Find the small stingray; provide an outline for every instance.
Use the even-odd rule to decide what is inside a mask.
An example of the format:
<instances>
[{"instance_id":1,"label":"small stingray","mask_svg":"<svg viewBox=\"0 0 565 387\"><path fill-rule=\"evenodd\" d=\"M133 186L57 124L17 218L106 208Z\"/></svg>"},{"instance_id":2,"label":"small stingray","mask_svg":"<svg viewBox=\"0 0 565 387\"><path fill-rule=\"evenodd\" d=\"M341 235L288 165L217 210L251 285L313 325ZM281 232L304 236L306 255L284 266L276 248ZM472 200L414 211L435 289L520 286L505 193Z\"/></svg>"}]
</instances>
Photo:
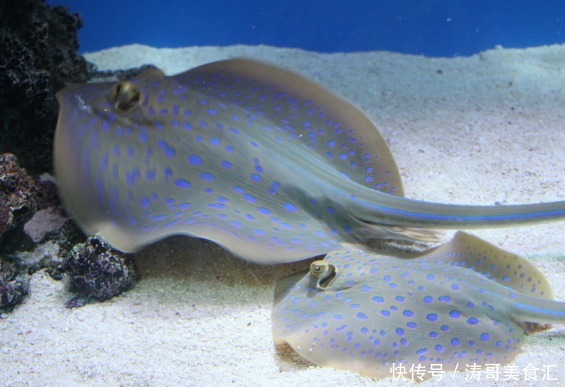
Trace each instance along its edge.
<instances>
[{"instance_id":1,"label":"small stingray","mask_svg":"<svg viewBox=\"0 0 565 387\"><path fill-rule=\"evenodd\" d=\"M310 272L297 281L281 281L277 286L276 297L272 315L275 343L287 343L301 356L319 365L355 371L368 376L379 377L391 376L391 365L403 363L408 370L411 365L421 364L428 371L431 364L443 364L443 370L464 369L465 364L508 364L519 352L525 333L547 328L538 324L565 323L565 303L551 300L553 296L547 280L534 266L521 257L508 253L466 233L460 232L449 242L426 252L413 259L403 259L366 253L360 250L342 250L330 252L323 260L312 262Z\"/></svg>"},{"instance_id":2,"label":"small stingray","mask_svg":"<svg viewBox=\"0 0 565 387\"><path fill-rule=\"evenodd\" d=\"M388 146L373 123L357 108L304 78L266 64L238 59L208 64L171 77L151 68L129 81L68 86L57 94L60 110L54 145L54 166L59 189L64 202L86 233L103 235L114 247L124 251L135 251L147 244L174 234L185 234L213 240L242 258L261 263L289 262L322 254L341 247L341 242L366 244L375 239L432 240L438 235L425 229L493 227L565 218L565 202L509 206L463 206L422 202L403 198L400 176Z\"/></svg>"}]
</instances>

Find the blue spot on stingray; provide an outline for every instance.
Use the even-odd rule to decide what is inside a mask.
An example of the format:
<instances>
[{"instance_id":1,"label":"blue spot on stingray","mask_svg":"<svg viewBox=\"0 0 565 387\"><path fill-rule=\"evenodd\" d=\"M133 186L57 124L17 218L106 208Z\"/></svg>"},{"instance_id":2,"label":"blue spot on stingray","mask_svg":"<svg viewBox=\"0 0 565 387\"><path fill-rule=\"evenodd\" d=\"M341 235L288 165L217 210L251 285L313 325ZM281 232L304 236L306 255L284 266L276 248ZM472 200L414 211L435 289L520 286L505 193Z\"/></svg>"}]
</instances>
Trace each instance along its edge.
<instances>
[{"instance_id":1,"label":"blue spot on stingray","mask_svg":"<svg viewBox=\"0 0 565 387\"><path fill-rule=\"evenodd\" d=\"M224 160L219 164L224 168L229 169L230 169L234 166L233 165L230 161Z\"/></svg>"},{"instance_id":2,"label":"blue spot on stingray","mask_svg":"<svg viewBox=\"0 0 565 387\"><path fill-rule=\"evenodd\" d=\"M418 326L418 324L414 322L409 322L405 325L408 325L406 326L412 329L416 329Z\"/></svg>"},{"instance_id":3,"label":"blue spot on stingray","mask_svg":"<svg viewBox=\"0 0 565 387\"><path fill-rule=\"evenodd\" d=\"M449 315L450 317L455 319L460 317L461 315L461 313L460 312L455 310L451 310L449 313Z\"/></svg>"},{"instance_id":4,"label":"blue spot on stingray","mask_svg":"<svg viewBox=\"0 0 565 387\"><path fill-rule=\"evenodd\" d=\"M296 206L294 204L290 203L285 203L284 206L285 210L289 212L294 213L298 212L298 210Z\"/></svg>"},{"instance_id":5,"label":"blue spot on stingray","mask_svg":"<svg viewBox=\"0 0 565 387\"><path fill-rule=\"evenodd\" d=\"M380 311L381 315L386 317L390 316L390 312L387 310L382 310Z\"/></svg>"},{"instance_id":6,"label":"blue spot on stingray","mask_svg":"<svg viewBox=\"0 0 565 387\"><path fill-rule=\"evenodd\" d=\"M378 303L384 303L384 298L380 296L375 296L371 298L373 299L372 300Z\"/></svg>"},{"instance_id":7,"label":"blue spot on stingray","mask_svg":"<svg viewBox=\"0 0 565 387\"><path fill-rule=\"evenodd\" d=\"M405 333L404 329L402 328L396 328L396 334L399 336L403 336Z\"/></svg>"},{"instance_id":8,"label":"blue spot on stingray","mask_svg":"<svg viewBox=\"0 0 565 387\"><path fill-rule=\"evenodd\" d=\"M472 302L471 301L467 302L467 307L472 308L476 307L474 306L476 305Z\"/></svg>"},{"instance_id":9,"label":"blue spot on stingray","mask_svg":"<svg viewBox=\"0 0 565 387\"><path fill-rule=\"evenodd\" d=\"M213 116L216 116L217 114L217 110L213 109L209 109L208 111L208 115L209 114Z\"/></svg>"},{"instance_id":10,"label":"blue spot on stingray","mask_svg":"<svg viewBox=\"0 0 565 387\"><path fill-rule=\"evenodd\" d=\"M186 131L191 131L193 128L192 124L188 122L185 122L183 125L183 129Z\"/></svg>"},{"instance_id":11,"label":"blue spot on stingray","mask_svg":"<svg viewBox=\"0 0 565 387\"><path fill-rule=\"evenodd\" d=\"M126 173L126 181L128 185L133 186L136 184L137 180L141 179L141 174L140 169L136 167L130 172Z\"/></svg>"},{"instance_id":12,"label":"blue spot on stingray","mask_svg":"<svg viewBox=\"0 0 565 387\"><path fill-rule=\"evenodd\" d=\"M176 152L174 148L170 146L167 142L163 141L159 141L159 146L163 151L168 158L173 158L176 156Z\"/></svg>"},{"instance_id":13,"label":"blue spot on stingray","mask_svg":"<svg viewBox=\"0 0 565 387\"><path fill-rule=\"evenodd\" d=\"M385 277L384 275L383 281L386 283L390 282L392 278L391 277L390 275L386 275Z\"/></svg>"},{"instance_id":14,"label":"blue spot on stingray","mask_svg":"<svg viewBox=\"0 0 565 387\"><path fill-rule=\"evenodd\" d=\"M343 319L343 315L334 315L333 317L334 319L339 320ZM345 327L344 325L342 328Z\"/></svg>"},{"instance_id":15,"label":"blue spot on stingray","mask_svg":"<svg viewBox=\"0 0 565 387\"><path fill-rule=\"evenodd\" d=\"M267 208L263 207L258 207L258 211L263 214L268 215L272 214L272 211Z\"/></svg>"},{"instance_id":16,"label":"blue spot on stingray","mask_svg":"<svg viewBox=\"0 0 565 387\"><path fill-rule=\"evenodd\" d=\"M203 161L201 157L197 155L190 155L188 158L188 160L191 165L198 166L202 165Z\"/></svg>"},{"instance_id":17,"label":"blue spot on stingray","mask_svg":"<svg viewBox=\"0 0 565 387\"><path fill-rule=\"evenodd\" d=\"M211 182L215 180L215 175L211 174L213 173L205 172L201 172L200 174L200 178L203 180Z\"/></svg>"},{"instance_id":18,"label":"blue spot on stingray","mask_svg":"<svg viewBox=\"0 0 565 387\"><path fill-rule=\"evenodd\" d=\"M467 320L467 323L471 325L475 325L479 323L479 319L475 318L476 317L472 317Z\"/></svg>"},{"instance_id":19,"label":"blue spot on stingray","mask_svg":"<svg viewBox=\"0 0 565 387\"><path fill-rule=\"evenodd\" d=\"M226 146L225 149L228 153L233 153L234 151L234 150L233 146Z\"/></svg>"},{"instance_id":20,"label":"blue spot on stingray","mask_svg":"<svg viewBox=\"0 0 565 387\"><path fill-rule=\"evenodd\" d=\"M179 179L175 180L175 185L180 188L185 189L187 189L191 187L191 183L187 180L182 179Z\"/></svg>"},{"instance_id":21,"label":"blue spot on stingray","mask_svg":"<svg viewBox=\"0 0 565 387\"><path fill-rule=\"evenodd\" d=\"M245 194L243 195L245 199L251 203L256 203L257 201L257 200L253 195L247 194Z\"/></svg>"},{"instance_id":22,"label":"blue spot on stingray","mask_svg":"<svg viewBox=\"0 0 565 387\"><path fill-rule=\"evenodd\" d=\"M503 282L510 282L511 280L512 279L508 276L504 276L502 279Z\"/></svg>"},{"instance_id":23,"label":"blue spot on stingray","mask_svg":"<svg viewBox=\"0 0 565 387\"><path fill-rule=\"evenodd\" d=\"M438 352L443 352L444 348L441 344L437 344L436 346L435 344L435 350Z\"/></svg>"},{"instance_id":24,"label":"blue spot on stingray","mask_svg":"<svg viewBox=\"0 0 565 387\"><path fill-rule=\"evenodd\" d=\"M487 342L490 340L490 335L487 333L482 333L480 337L482 341Z\"/></svg>"},{"instance_id":25,"label":"blue spot on stingray","mask_svg":"<svg viewBox=\"0 0 565 387\"><path fill-rule=\"evenodd\" d=\"M396 296L395 299L397 302L404 302L405 300L406 299L402 296Z\"/></svg>"},{"instance_id":26,"label":"blue spot on stingray","mask_svg":"<svg viewBox=\"0 0 565 387\"><path fill-rule=\"evenodd\" d=\"M448 295L444 296L442 296L438 297L438 300L444 302L448 303L449 302L451 301L451 297Z\"/></svg>"},{"instance_id":27,"label":"blue spot on stingray","mask_svg":"<svg viewBox=\"0 0 565 387\"><path fill-rule=\"evenodd\" d=\"M261 182L263 180L261 176L257 174L253 174L252 173L251 178L254 182Z\"/></svg>"},{"instance_id":28,"label":"blue spot on stingray","mask_svg":"<svg viewBox=\"0 0 565 387\"><path fill-rule=\"evenodd\" d=\"M428 321L432 321L433 322L437 321L438 317L438 315L434 313L431 313L427 315L426 318Z\"/></svg>"},{"instance_id":29,"label":"blue spot on stingray","mask_svg":"<svg viewBox=\"0 0 565 387\"><path fill-rule=\"evenodd\" d=\"M407 317L412 317L414 314L414 312L410 310L404 310L403 313L404 316Z\"/></svg>"},{"instance_id":30,"label":"blue spot on stingray","mask_svg":"<svg viewBox=\"0 0 565 387\"><path fill-rule=\"evenodd\" d=\"M228 207L225 204L221 203L211 203L206 207L213 209L225 209Z\"/></svg>"},{"instance_id":31,"label":"blue spot on stingray","mask_svg":"<svg viewBox=\"0 0 565 387\"><path fill-rule=\"evenodd\" d=\"M368 319L367 315L362 312L358 312L357 314L357 318L358 318L362 320L366 320Z\"/></svg>"},{"instance_id":32,"label":"blue spot on stingray","mask_svg":"<svg viewBox=\"0 0 565 387\"><path fill-rule=\"evenodd\" d=\"M440 335L436 332L433 331L429 333L429 337L434 338L436 338Z\"/></svg>"},{"instance_id":33,"label":"blue spot on stingray","mask_svg":"<svg viewBox=\"0 0 565 387\"><path fill-rule=\"evenodd\" d=\"M139 140L144 143L146 143L148 140L148 133L146 128L141 128L139 135Z\"/></svg>"},{"instance_id":34,"label":"blue spot on stingray","mask_svg":"<svg viewBox=\"0 0 565 387\"><path fill-rule=\"evenodd\" d=\"M435 275L433 274L428 274L427 277L428 280L433 280L435 279Z\"/></svg>"},{"instance_id":35,"label":"blue spot on stingray","mask_svg":"<svg viewBox=\"0 0 565 387\"><path fill-rule=\"evenodd\" d=\"M416 352L417 355L422 355L427 353L428 351L428 349L426 348L420 348L422 349L418 349Z\"/></svg>"},{"instance_id":36,"label":"blue spot on stingray","mask_svg":"<svg viewBox=\"0 0 565 387\"><path fill-rule=\"evenodd\" d=\"M454 346L459 346L460 344L460 340L457 338L452 338L451 340L451 344Z\"/></svg>"},{"instance_id":37,"label":"blue spot on stingray","mask_svg":"<svg viewBox=\"0 0 565 387\"><path fill-rule=\"evenodd\" d=\"M449 326L445 325L443 325L439 328L443 331L446 332L450 330Z\"/></svg>"},{"instance_id":38,"label":"blue spot on stingray","mask_svg":"<svg viewBox=\"0 0 565 387\"><path fill-rule=\"evenodd\" d=\"M428 304L434 303L433 302L433 297L429 296L425 296L424 298L423 296L423 301Z\"/></svg>"}]
</instances>

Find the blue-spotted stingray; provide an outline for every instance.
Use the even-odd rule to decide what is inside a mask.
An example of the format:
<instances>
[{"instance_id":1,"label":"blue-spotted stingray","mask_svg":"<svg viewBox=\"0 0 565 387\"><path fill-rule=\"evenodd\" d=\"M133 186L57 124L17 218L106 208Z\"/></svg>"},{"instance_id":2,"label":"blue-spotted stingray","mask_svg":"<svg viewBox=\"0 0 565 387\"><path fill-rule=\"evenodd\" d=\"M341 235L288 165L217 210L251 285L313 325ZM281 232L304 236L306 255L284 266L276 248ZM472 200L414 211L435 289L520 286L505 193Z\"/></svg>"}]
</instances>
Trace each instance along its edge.
<instances>
[{"instance_id":1,"label":"blue-spotted stingray","mask_svg":"<svg viewBox=\"0 0 565 387\"><path fill-rule=\"evenodd\" d=\"M412 259L401 259L352 249L331 251L323 260L313 262L308 273L300 279L279 282L272 316L274 337L277 343L287 343L301 356L319 365L351 370L373 377L393 376L392 366L402 364L407 371L413 365L422 367L427 378L432 364L441 364L443 370L464 370L466 364L507 364L518 354L526 332L545 329L548 323L565 323L565 303L552 300L552 291L546 279L531 263L518 256L499 249L471 235L459 231L451 241L423 253Z\"/></svg>"},{"instance_id":2,"label":"blue-spotted stingray","mask_svg":"<svg viewBox=\"0 0 565 387\"><path fill-rule=\"evenodd\" d=\"M327 253L347 243L365 244L377 239L432 240L436 235L432 230L504 226L565 218L565 201L527 205L499 206L466 206L423 202L404 198L398 170L387 144L369 118L353 105L302 77L270 65L242 59L234 59L207 64L174 76L166 76L158 69L150 69L127 81L73 85L57 93L60 110L54 145L54 167L61 196L68 209L87 233L103 235L114 247L124 251L135 251L145 245L173 234L183 234L206 238L216 242L242 258L261 263L289 262Z\"/></svg>"}]
</instances>

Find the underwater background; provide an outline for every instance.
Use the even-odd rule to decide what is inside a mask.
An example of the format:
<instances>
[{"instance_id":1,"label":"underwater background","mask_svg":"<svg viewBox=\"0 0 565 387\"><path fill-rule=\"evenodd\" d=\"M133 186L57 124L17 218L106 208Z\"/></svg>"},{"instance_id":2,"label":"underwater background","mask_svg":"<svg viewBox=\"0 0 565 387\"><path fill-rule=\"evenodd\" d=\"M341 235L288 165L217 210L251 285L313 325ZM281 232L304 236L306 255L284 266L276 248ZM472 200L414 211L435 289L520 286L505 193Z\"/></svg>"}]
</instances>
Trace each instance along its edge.
<instances>
[{"instance_id":1,"label":"underwater background","mask_svg":"<svg viewBox=\"0 0 565 387\"><path fill-rule=\"evenodd\" d=\"M82 52L90 52L116 46L137 43L158 47L174 47L245 44L250 45L262 44L283 47L290 47L321 52L349 52L382 50L429 56L467 56L500 45L506 48L517 48L562 43L564 36L565 2L561 0L530 1L448 0L421 1L417 0L390 1L296 0L279 1L259 0L237 1L222 0L160 1L149 0L133 1L114 1L48 0L49 5L62 5L70 7L71 11L80 13L86 23L79 33Z\"/></svg>"}]
</instances>

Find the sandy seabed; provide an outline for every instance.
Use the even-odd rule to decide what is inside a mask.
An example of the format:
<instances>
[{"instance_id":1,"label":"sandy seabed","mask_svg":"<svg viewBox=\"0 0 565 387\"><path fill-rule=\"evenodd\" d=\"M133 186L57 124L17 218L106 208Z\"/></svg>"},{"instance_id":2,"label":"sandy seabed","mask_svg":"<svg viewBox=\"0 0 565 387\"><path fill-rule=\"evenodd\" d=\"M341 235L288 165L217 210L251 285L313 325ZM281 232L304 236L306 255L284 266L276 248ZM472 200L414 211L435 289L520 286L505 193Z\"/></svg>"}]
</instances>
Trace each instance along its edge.
<instances>
[{"instance_id":1,"label":"sandy seabed","mask_svg":"<svg viewBox=\"0 0 565 387\"><path fill-rule=\"evenodd\" d=\"M496 49L473 56L435 59L384 52L320 54L293 49L245 46L162 49L133 45L85 55L102 70L133 67L151 63L171 75L211 61L241 56L263 60L301 73L355 103L373 119L389 143L403 177L407 197L431 201L474 204L510 204L565 200L565 45L523 49ZM63 305L71 296L64 281L54 281L42 270L31 277L31 293L23 304L0 320L0 382L4 385L240 385L251 386L268 385L351 386L391 384L391 378L379 381L348 372L314 366L298 358L290 349L273 346L270 316L276 279L308 265L304 262L273 267L256 265L241 261L210 242L178 236L149 247L136 256L142 279L132 290L109 301L70 310ZM565 300L565 236L562 222L542 225L472 232L499 246L528 258L548 277L557 299ZM551 330L527 337L524 352L514 361L520 370L530 364L537 369L537 381L527 381L523 371L514 385L558 385L565 382L565 327L557 326ZM441 382L431 380L421 385L476 385L477 380L466 380L467 373L447 374ZM502 385L503 373L496 381L481 375L481 383ZM547 365L555 381L542 381ZM44 246L45 255L58 247Z\"/></svg>"}]
</instances>

